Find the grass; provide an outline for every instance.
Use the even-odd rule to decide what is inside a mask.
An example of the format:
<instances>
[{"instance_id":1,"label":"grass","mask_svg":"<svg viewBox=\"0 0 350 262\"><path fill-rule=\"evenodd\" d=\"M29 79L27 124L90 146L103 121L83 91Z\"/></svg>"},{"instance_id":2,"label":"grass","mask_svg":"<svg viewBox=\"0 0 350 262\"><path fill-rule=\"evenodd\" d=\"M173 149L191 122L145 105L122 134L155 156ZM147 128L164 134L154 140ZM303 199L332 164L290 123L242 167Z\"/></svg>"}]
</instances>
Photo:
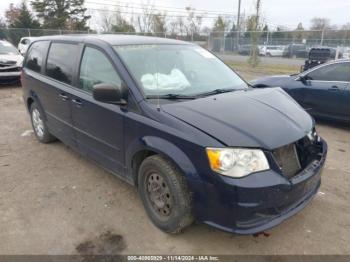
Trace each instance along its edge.
<instances>
[{"instance_id":1,"label":"grass","mask_svg":"<svg viewBox=\"0 0 350 262\"><path fill-rule=\"evenodd\" d=\"M256 67L255 68L251 67L248 63L236 62L231 61L226 63L241 75L248 81L257 78L264 76L271 75L288 75L301 72L300 71L300 66L293 65L277 64L260 64Z\"/></svg>"}]
</instances>

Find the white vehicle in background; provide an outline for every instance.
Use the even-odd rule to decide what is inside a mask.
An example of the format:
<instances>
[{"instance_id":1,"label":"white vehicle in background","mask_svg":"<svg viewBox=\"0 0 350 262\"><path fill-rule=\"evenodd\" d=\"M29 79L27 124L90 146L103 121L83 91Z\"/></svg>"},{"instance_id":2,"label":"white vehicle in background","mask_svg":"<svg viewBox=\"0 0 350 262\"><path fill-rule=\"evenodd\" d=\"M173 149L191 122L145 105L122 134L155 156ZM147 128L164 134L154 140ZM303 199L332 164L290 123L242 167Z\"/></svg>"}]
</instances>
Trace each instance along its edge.
<instances>
[{"instance_id":1,"label":"white vehicle in background","mask_svg":"<svg viewBox=\"0 0 350 262\"><path fill-rule=\"evenodd\" d=\"M343 48L341 52L342 52L342 58L345 59L350 59L350 48L348 47L344 47L346 48Z\"/></svg>"},{"instance_id":2,"label":"white vehicle in background","mask_svg":"<svg viewBox=\"0 0 350 262\"><path fill-rule=\"evenodd\" d=\"M260 55L264 56L275 57L282 57L284 52L285 46L262 46L260 49Z\"/></svg>"},{"instance_id":3,"label":"white vehicle in background","mask_svg":"<svg viewBox=\"0 0 350 262\"><path fill-rule=\"evenodd\" d=\"M29 46L33 40L37 37L24 37L22 38L21 38L18 44L18 48L19 52L23 55L25 55L26 52Z\"/></svg>"},{"instance_id":4,"label":"white vehicle in background","mask_svg":"<svg viewBox=\"0 0 350 262\"><path fill-rule=\"evenodd\" d=\"M0 83L10 83L14 82L19 81L20 76L23 62L23 57L18 51L15 46L8 42L3 40L0 40Z\"/></svg>"}]
</instances>

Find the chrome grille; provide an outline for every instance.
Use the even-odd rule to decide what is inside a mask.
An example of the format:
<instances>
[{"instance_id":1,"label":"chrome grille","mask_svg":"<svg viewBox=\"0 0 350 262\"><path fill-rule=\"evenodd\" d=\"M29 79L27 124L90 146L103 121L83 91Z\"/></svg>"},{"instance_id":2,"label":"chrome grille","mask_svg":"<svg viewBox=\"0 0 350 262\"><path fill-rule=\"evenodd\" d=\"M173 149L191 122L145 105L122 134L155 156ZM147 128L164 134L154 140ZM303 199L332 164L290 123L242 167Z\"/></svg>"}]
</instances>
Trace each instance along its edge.
<instances>
[{"instance_id":1,"label":"chrome grille","mask_svg":"<svg viewBox=\"0 0 350 262\"><path fill-rule=\"evenodd\" d=\"M0 66L0 72L20 72L21 70L21 68L19 67L13 67L1 68Z\"/></svg>"},{"instance_id":2,"label":"chrome grille","mask_svg":"<svg viewBox=\"0 0 350 262\"><path fill-rule=\"evenodd\" d=\"M296 148L295 144L294 143L279 148L273 151L273 155L274 155L276 161L281 169L283 173L286 177L290 178L297 174L300 170L301 166Z\"/></svg>"},{"instance_id":3,"label":"chrome grille","mask_svg":"<svg viewBox=\"0 0 350 262\"><path fill-rule=\"evenodd\" d=\"M16 65L17 62L15 61L1 61L0 59L0 67L7 67L11 66Z\"/></svg>"}]
</instances>

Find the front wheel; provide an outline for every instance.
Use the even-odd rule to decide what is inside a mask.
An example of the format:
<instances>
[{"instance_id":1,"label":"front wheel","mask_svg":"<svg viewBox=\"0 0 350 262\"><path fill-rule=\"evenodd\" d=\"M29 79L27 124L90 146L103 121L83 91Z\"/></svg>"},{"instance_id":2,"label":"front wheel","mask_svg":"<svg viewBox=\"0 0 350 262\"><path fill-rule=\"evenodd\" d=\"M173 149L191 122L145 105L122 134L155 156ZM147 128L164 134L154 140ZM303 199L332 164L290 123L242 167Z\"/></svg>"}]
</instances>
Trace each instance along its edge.
<instances>
[{"instance_id":1,"label":"front wheel","mask_svg":"<svg viewBox=\"0 0 350 262\"><path fill-rule=\"evenodd\" d=\"M194 220L192 212L192 205L191 196L184 176L182 175L174 164L160 155L154 155L145 159L140 166L138 180L138 190L145 209L152 222L161 230L168 233L178 233L188 226L192 224Z\"/></svg>"},{"instance_id":2,"label":"front wheel","mask_svg":"<svg viewBox=\"0 0 350 262\"><path fill-rule=\"evenodd\" d=\"M35 134L38 140L42 143L48 143L56 140L56 138L52 135L50 133L44 119L42 111L37 105L35 102L31 105L30 109L30 113L32 126Z\"/></svg>"}]
</instances>

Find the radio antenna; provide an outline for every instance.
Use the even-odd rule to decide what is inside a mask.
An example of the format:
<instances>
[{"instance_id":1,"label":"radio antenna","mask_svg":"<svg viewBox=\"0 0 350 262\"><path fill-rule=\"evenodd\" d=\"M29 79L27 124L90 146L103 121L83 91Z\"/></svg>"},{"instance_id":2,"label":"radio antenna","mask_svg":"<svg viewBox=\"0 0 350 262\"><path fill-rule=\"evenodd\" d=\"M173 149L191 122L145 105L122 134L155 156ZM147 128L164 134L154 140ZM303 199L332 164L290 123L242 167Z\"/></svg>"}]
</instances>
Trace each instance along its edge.
<instances>
[{"instance_id":1,"label":"radio antenna","mask_svg":"<svg viewBox=\"0 0 350 262\"><path fill-rule=\"evenodd\" d=\"M155 46L156 56L155 54L156 58L156 82L157 98L157 110L160 111L160 96L159 92L158 75L159 75L158 68L158 59L159 51L157 46Z\"/></svg>"}]
</instances>

